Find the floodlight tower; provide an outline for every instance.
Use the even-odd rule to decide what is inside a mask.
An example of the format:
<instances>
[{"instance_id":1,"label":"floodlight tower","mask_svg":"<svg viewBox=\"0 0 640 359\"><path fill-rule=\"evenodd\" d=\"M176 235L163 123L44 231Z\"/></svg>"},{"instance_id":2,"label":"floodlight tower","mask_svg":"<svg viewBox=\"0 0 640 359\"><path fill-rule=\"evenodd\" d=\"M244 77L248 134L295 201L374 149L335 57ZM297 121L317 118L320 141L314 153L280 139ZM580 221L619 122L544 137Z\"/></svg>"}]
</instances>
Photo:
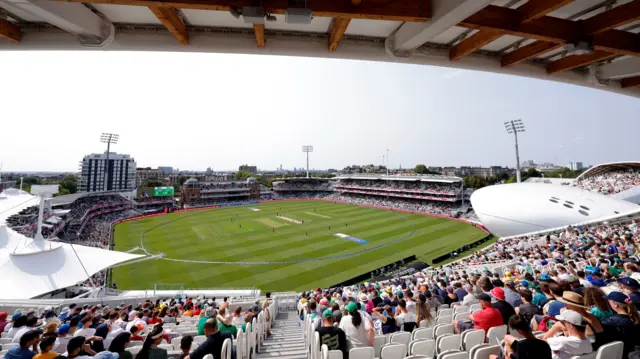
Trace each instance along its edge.
<instances>
[{"instance_id":1,"label":"floodlight tower","mask_svg":"<svg viewBox=\"0 0 640 359\"><path fill-rule=\"evenodd\" d=\"M100 139L100 143L107 143L107 148L106 159L104 169L104 191L108 191L109 162L110 144L117 144L119 138L119 134L107 133L102 133Z\"/></svg>"},{"instance_id":2,"label":"floodlight tower","mask_svg":"<svg viewBox=\"0 0 640 359\"><path fill-rule=\"evenodd\" d=\"M309 172L309 153L313 152L313 150L314 150L312 145L303 145L302 148L302 152L305 153L306 153L307 167L307 178L309 178L310 177Z\"/></svg>"},{"instance_id":3,"label":"floodlight tower","mask_svg":"<svg viewBox=\"0 0 640 359\"><path fill-rule=\"evenodd\" d=\"M518 137L517 133L525 132L525 128L524 124L520 118L516 120L508 121L505 122L505 128L508 134L513 134L515 139L516 166L516 173L517 183L521 183L521 176L519 155L518 142Z\"/></svg>"}]
</instances>

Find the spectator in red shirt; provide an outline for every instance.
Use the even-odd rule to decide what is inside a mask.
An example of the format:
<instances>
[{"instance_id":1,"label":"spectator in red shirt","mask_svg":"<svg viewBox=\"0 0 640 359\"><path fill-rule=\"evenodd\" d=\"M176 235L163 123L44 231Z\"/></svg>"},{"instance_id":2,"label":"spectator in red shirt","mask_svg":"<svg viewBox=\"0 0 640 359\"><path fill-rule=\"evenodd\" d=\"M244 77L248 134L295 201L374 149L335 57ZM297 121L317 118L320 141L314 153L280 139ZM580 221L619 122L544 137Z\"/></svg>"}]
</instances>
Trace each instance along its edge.
<instances>
[{"instance_id":1,"label":"spectator in red shirt","mask_svg":"<svg viewBox=\"0 0 640 359\"><path fill-rule=\"evenodd\" d=\"M503 323L501 312L491 306L491 298L487 293L483 293L477 296L483 309L470 315L468 321L454 321L454 327L457 334L459 334L468 329L483 329L486 333L489 328L496 327L504 324Z\"/></svg>"},{"instance_id":2,"label":"spectator in red shirt","mask_svg":"<svg viewBox=\"0 0 640 359\"><path fill-rule=\"evenodd\" d=\"M4 332L4 330L7 324L8 324L7 320L8 314L7 312L1 312L0 315L0 332Z\"/></svg>"}]
</instances>

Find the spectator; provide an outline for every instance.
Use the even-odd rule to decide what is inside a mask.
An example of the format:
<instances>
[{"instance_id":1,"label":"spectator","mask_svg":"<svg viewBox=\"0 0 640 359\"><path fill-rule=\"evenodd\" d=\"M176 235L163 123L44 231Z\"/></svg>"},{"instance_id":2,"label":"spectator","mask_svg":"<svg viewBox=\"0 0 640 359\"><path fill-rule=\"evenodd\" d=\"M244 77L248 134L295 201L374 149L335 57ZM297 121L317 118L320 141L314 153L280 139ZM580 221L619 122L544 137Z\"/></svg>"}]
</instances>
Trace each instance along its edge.
<instances>
[{"instance_id":1,"label":"spectator","mask_svg":"<svg viewBox=\"0 0 640 359\"><path fill-rule=\"evenodd\" d=\"M636 307L636 308L640 307L640 294L638 291L640 288L640 284L635 279L628 277L623 277L618 280L618 284L622 287L622 292L628 296Z\"/></svg>"},{"instance_id":2,"label":"spectator","mask_svg":"<svg viewBox=\"0 0 640 359\"><path fill-rule=\"evenodd\" d=\"M515 308L516 313L522 318L524 318L530 322L534 317L535 315L539 313L539 308L531 303L532 301L532 294L530 290L526 289L520 289L519 293L521 298L522 303L519 307Z\"/></svg>"},{"instance_id":3,"label":"spectator","mask_svg":"<svg viewBox=\"0 0 640 359\"><path fill-rule=\"evenodd\" d=\"M39 344L40 350L40 354L35 355L34 359L52 359L58 356L60 354L52 350L56 342L56 336L44 336Z\"/></svg>"},{"instance_id":4,"label":"spectator","mask_svg":"<svg viewBox=\"0 0 640 359\"><path fill-rule=\"evenodd\" d=\"M408 312L406 305L406 301L404 299L400 299L397 307L396 308L396 313L395 318L396 324L401 330L411 332L416 326L416 314Z\"/></svg>"},{"instance_id":5,"label":"spectator","mask_svg":"<svg viewBox=\"0 0 640 359\"><path fill-rule=\"evenodd\" d=\"M322 326L315 330L319 333L320 341L320 345L327 345L329 350L341 350L344 359L348 358L347 339L344 331L341 329L334 326L333 310L327 308L322 314L322 320L323 318ZM374 309L378 310L379 308Z\"/></svg>"},{"instance_id":6,"label":"spectator","mask_svg":"<svg viewBox=\"0 0 640 359\"><path fill-rule=\"evenodd\" d=\"M479 302L473 293L473 286L469 284L465 284L463 287L466 293L465 297L464 295L462 302L462 305L469 306L479 303Z\"/></svg>"},{"instance_id":7,"label":"spectator","mask_svg":"<svg viewBox=\"0 0 640 359\"><path fill-rule=\"evenodd\" d=\"M379 319L382 324L381 326L382 334L387 334L396 332L398 330L398 326L394 317L391 306L387 305L384 307L379 307L375 308L373 314Z\"/></svg>"},{"instance_id":8,"label":"spectator","mask_svg":"<svg viewBox=\"0 0 640 359\"><path fill-rule=\"evenodd\" d=\"M224 334L224 333L229 334L235 337L237 333L237 327L231 324L232 318L231 316L226 315L226 308L222 307L218 312L216 318L218 322L219 331Z\"/></svg>"},{"instance_id":9,"label":"spectator","mask_svg":"<svg viewBox=\"0 0 640 359\"><path fill-rule=\"evenodd\" d=\"M91 328L93 321L93 317L91 314L87 314L80 320L81 324L80 329L77 329L74 334L74 338L76 336L90 337L94 335L95 333L95 329Z\"/></svg>"},{"instance_id":10,"label":"spectator","mask_svg":"<svg viewBox=\"0 0 640 359\"><path fill-rule=\"evenodd\" d=\"M204 325L208 319L213 317L213 308L209 307L202 311L199 319L197 325L197 335L205 335L204 330Z\"/></svg>"},{"instance_id":11,"label":"spectator","mask_svg":"<svg viewBox=\"0 0 640 359\"><path fill-rule=\"evenodd\" d=\"M12 348L5 354L4 358L9 359L32 359L36 355L37 349L38 344L40 339L41 331L37 330L29 330L21 336L20 340L19 345Z\"/></svg>"},{"instance_id":12,"label":"spectator","mask_svg":"<svg viewBox=\"0 0 640 359\"><path fill-rule=\"evenodd\" d=\"M595 316L601 321L606 318L611 317L614 313L609 303L605 298L605 293L598 287L592 287L584 288L584 302L586 307L591 309L588 311Z\"/></svg>"},{"instance_id":13,"label":"spectator","mask_svg":"<svg viewBox=\"0 0 640 359\"><path fill-rule=\"evenodd\" d=\"M450 306L454 303L458 302L458 297L454 292L453 288L451 287L446 287L446 294L444 297L444 304L448 304Z\"/></svg>"},{"instance_id":14,"label":"spectator","mask_svg":"<svg viewBox=\"0 0 640 359\"><path fill-rule=\"evenodd\" d=\"M85 337L81 336L77 336L70 339L67 346L67 352L63 355L70 359L88 359L92 358L94 353L91 350L88 344L85 343Z\"/></svg>"},{"instance_id":15,"label":"spectator","mask_svg":"<svg viewBox=\"0 0 640 359\"><path fill-rule=\"evenodd\" d=\"M457 334L460 334L464 331L470 329L480 329L485 330L485 335L490 328L503 325L502 315L498 310L492 307L491 302L491 298L487 293L483 293L478 296L479 301L482 306L482 310L469 315L468 321L454 321L454 327Z\"/></svg>"},{"instance_id":16,"label":"spectator","mask_svg":"<svg viewBox=\"0 0 640 359\"><path fill-rule=\"evenodd\" d=\"M179 359L183 359L187 356L188 356L191 350L192 345L193 341L193 337L189 335L186 335L181 338L180 347L181 352L180 357Z\"/></svg>"},{"instance_id":17,"label":"spectator","mask_svg":"<svg viewBox=\"0 0 640 359\"><path fill-rule=\"evenodd\" d=\"M27 323L27 317L23 315L20 315L20 313L16 313L13 317L12 324L13 324L9 331L8 332L6 337L9 338L14 338L17 332L22 330L26 327Z\"/></svg>"},{"instance_id":18,"label":"spectator","mask_svg":"<svg viewBox=\"0 0 640 359\"><path fill-rule=\"evenodd\" d=\"M242 315L241 316L242 308L243 307L238 306L235 310L233 314L232 324L236 326L240 326L244 323L244 319Z\"/></svg>"},{"instance_id":19,"label":"spectator","mask_svg":"<svg viewBox=\"0 0 640 359\"><path fill-rule=\"evenodd\" d=\"M31 330L36 329L39 325L38 318L34 317L28 317L26 321L26 325L20 328L15 334L12 340L13 343L20 343L20 339L22 335Z\"/></svg>"},{"instance_id":20,"label":"spectator","mask_svg":"<svg viewBox=\"0 0 640 359\"><path fill-rule=\"evenodd\" d=\"M422 294L420 294L416 303L416 322L419 326L422 321L426 321L425 323L428 328L434 323L434 319L430 311L429 305L426 301L426 297Z\"/></svg>"},{"instance_id":21,"label":"spectator","mask_svg":"<svg viewBox=\"0 0 640 359\"><path fill-rule=\"evenodd\" d=\"M565 310L555 318L559 320L553 327L541 338L548 343L552 351L554 359L569 359L572 357L587 354L593 351L591 343L585 334L586 323L580 314L571 310ZM562 333L565 335L556 336Z\"/></svg>"},{"instance_id":22,"label":"spectator","mask_svg":"<svg viewBox=\"0 0 640 359\"><path fill-rule=\"evenodd\" d=\"M135 325L137 326L132 326L130 329L130 333L131 335L130 340L135 341L144 341L144 338L138 334L141 333L142 327L141 325Z\"/></svg>"},{"instance_id":23,"label":"spectator","mask_svg":"<svg viewBox=\"0 0 640 359\"><path fill-rule=\"evenodd\" d=\"M516 331L524 338L518 339L511 335L505 335L504 339L506 354L505 358L512 359L551 359L552 357L551 349L547 343L539 339L534 336L530 327L528 319L519 315L515 315L510 318L508 324L511 333ZM491 355L489 359L496 359L497 355Z\"/></svg>"},{"instance_id":24,"label":"spectator","mask_svg":"<svg viewBox=\"0 0 640 359\"><path fill-rule=\"evenodd\" d=\"M5 327L10 323L8 322L7 321L8 313L6 312L0 312L0 333L4 332L5 331Z\"/></svg>"},{"instance_id":25,"label":"spectator","mask_svg":"<svg viewBox=\"0 0 640 359\"><path fill-rule=\"evenodd\" d=\"M112 341L108 348L109 353L110 352L119 354L119 359L133 359L132 353L126 350L130 342L131 334L126 332L122 332L116 336Z\"/></svg>"},{"instance_id":26,"label":"spectator","mask_svg":"<svg viewBox=\"0 0 640 359\"><path fill-rule=\"evenodd\" d=\"M373 345L374 332L371 323L363 320L361 313L357 310L357 306L355 302L350 302L345 305L345 314L342 318L339 324L339 328L343 330L345 333L347 340L348 349L371 346Z\"/></svg>"},{"instance_id":27,"label":"spectator","mask_svg":"<svg viewBox=\"0 0 640 359\"><path fill-rule=\"evenodd\" d=\"M59 345L53 349L57 352L57 353L62 354L66 352L67 350L67 345L71 338L69 334L70 326L69 324L62 324L58 329L57 337L58 344Z\"/></svg>"},{"instance_id":28,"label":"spectator","mask_svg":"<svg viewBox=\"0 0 640 359\"><path fill-rule=\"evenodd\" d=\"M518 307L521 303L522 304L521 300L520 295L515 289L515 284L513 280L507 280L503 289L505 295L505 299L507 303L508 303L514 308Z\"/></svg>"},{"instance_id":29,"label":"spectator","mask_svg":"<svg viewBox=\"0 0 640 359\"><path fill-rule=\"evenodd\" d=\"M490 292L492 296L497 300L492 303L492 307L500 312L502 319L502 323L508 323L509 319L512 316L516 314L514 308L505 299L505 293L503 289L499 287L494 287Z\"/></svg>"},{"instance_id":30,"label":"spectator","mask_svg":"<svg viewBox=\"0 0 640 359\"><path fill-rule=\"evenodd\" d=\"M602 320L602 325L617 326L624 326L640 324L640 315L635 306L629 297L623 293L614 291L605 296L615 314Z\"/></svg>"},{"instance_id":31,"label":"spectator","mask_svg":"<svg viewBox=\"0 0 640 359\"><path fill-rule=\"evenodd\" d=\"M166 350L158 347L158 345L162 342L164 333L162 325L157 325L148 333L146 338L140 351L136 356L135 359L167 359L168 355Z\"/></svg>"},{"instance_id":32,"label":"spectator","mask_svg":"<svg viewBox=\"0 0 640 359\"><path fill-rule=\"evenodd\" d=\"M218 323L215 318L210 318L205 323L204 329L207 337L206 341L199 346L186 358L193 359L203 359L205 355L209 354L213 355L214 359L221 359L221 354L223 343L226 339L232 339L230 334L224 334L219 332ZM228 350L232 350L232 344Z\"/></svg>"}]
</instances>

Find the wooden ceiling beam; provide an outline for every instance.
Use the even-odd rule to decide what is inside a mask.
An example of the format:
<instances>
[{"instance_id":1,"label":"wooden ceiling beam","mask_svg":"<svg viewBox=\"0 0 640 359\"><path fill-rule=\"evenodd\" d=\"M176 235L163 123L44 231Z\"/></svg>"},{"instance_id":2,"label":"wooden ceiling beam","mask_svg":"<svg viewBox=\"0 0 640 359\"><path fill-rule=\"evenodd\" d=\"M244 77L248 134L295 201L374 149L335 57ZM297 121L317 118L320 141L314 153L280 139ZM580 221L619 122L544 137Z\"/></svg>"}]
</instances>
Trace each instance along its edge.
<instances>
[{"instance_id":1,"label":"wooden ceiling beam","mask_svg":"<svg viewBox=\"0 0 640 359\"><path fill-rule=\"evenodd\" d=\"M584 66L599 61L605 60L614 56L616 56L608 52L604 51L595 51L590 54L568 56L561 59L553 62L547 66L547 73L551 74L563 71L565 71Z\"/></svg>"},{"instance_id":2,"label":"wooden ceiling beam","mask_svg":"<svg viewBox=\"0 0 640 359\"><path fill-rule=\"evenodd\" d=\"M171 8L152 6L154 7L148 7L167 29L180 43L185 45L189 43L189 34L186 25L178 15L175 9Z\"/></svg>"},{"instance_id":3,"label":"wooden ceiling beam","mask_svg":"<svg viewBox=\"0 0 640 359\"><path fill-rule=\"evenodd\" d=\"M479 49L501 37L505 32L498 30L480 30L480 31L464 40L450 49L450 60L455 61ZM526 23L541 17L562 7L574 1L575 0L530 0L516 10L519 15L520 23Z\"/></svg>"},{"instance_id":4,"label":"wooden ceiling beam","mask_svg":"<svg viewBox=\"0 0 640 359\"><path fill-rule=\"evenodd\" d=\"M636 77L625 78L620 81L621 83L621 87L624 88L635 87L640 86L640 76L634 76Z\"/></svg>"},{"instance_id":5,"label":"wooden ceiling beam","mask_svg":"<svg viewBox=\"0 0 640 359\"><path fill-rule=\"evenodd\" d=\"M0 38L5 38L12 42L16 42L17 43L21 41L21 32L20 28L16 25L4 19L0 18Z\"/></svg>"},{"instance_id":6,"label":"wooden ceiling beam","mask_svg":"<svg viewBox=\"0 0 640 359\"><path fill-rule=\"evenodd\" d=\"M501 61L501 67L508 67L543 54L550 51L557 49L565 45L561 44L553 43L541 41L537 41L521 47L506 54L502 56Z\"/></svg>"},{"instance_id":7,"label":"wooden ceiling beam","mask_svg":"<svg viewBox=\"0 0 640 359\"><path fill-rule=\"evenodd\" d=\"M358 5L354 5L349 1L307 0L307 7L313 10L313 17L342 17L362 19L402 21L411 22L426 22L430 16L429 0L396 1L392 0L367 0ZM228 11L232 8L241 8L245 6L255 6L257 1L249 0L117 0L56 0L67 2L77 2L93 4L109 4L152 7L152 6L185 9L211 10L218 11ZM289 5L290 0L263 0L262 2L265 12L272 14L284 14Z\"/></svg>"},{"instance_id":8,"label":"wooden ceiling beam","mask_svg":"<svg viewBox=\"0 0 640 359\"><path fill-rule=\"evenodd\" d=\"M594 35L596 35L606 31L611 30L640 19L640 1L636 0L635 1L621 5L589 18L583 21L584 33Z\"/></svg>"},{"instance_id":9,"label":"wooden ceiling beam","mask_svg":"<svg viewBox=\"0 0 640 359\"><path fill-rule=\"evenodd\" d=\"M336 50L351 20L350 18L340 17L334 19L331 25L329 40L328 50L332 52Z\"/></svg>"},{"instance_id":10,"label":"wooden ceiling beam","mask_svg":"<svg viewBox=\"0 0 640 359\"><path fill-rule=\"evenodd\" d=\"M264 34L265 26L264 24L253 24L253 27L256 41L257 47L262 48L265 46L265 38Z\"/></svg>"}]
</instances>

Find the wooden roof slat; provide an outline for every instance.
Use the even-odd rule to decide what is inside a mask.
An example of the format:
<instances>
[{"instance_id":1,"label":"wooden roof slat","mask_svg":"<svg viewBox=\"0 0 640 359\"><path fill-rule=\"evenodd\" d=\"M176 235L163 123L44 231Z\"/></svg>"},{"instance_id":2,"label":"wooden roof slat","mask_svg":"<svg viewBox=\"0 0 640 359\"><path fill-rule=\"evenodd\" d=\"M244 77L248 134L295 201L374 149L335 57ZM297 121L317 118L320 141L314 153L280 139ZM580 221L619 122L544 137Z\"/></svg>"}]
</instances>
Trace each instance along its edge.
<instances>
[{"instance_id":1,"label":"wooden roof slat","mask_svg":"<svg viewBox=\"0 0 640 359\"><path fill-rule=\"evenodd\" d=\"M265 25L263 24L253 24L253 26L256 42L257 47L261 48L265 46L265 37L264 33L265 29Z\"/></svg>"},{"instance_id":2,"label":"wooden roof slat","mask_svg":"<svg viewBox=\"0 0 640 359\"><path fill-rule=\"evenodd\" d=\"M21 32L20 28L16 25L4 19L0 18L0 38L5 38L12 42L16 42L16 43L21 41Z\"/></svg>"},{"instance_id":3,"label":"wooden roof slat","mask_svg":"<svg viewBox=\"0 0 640 359\"><path fill-rule=\"evenodd\" d=\"M156 16L167 29L170 33L174 35L179 42L185 45L189 43L189 35L186 26L173 8L171 8L152 6L154 7L149 7L150 11Z\"/></svg>"},{"instance_id":4,"label":"wooden roof slat","mask_svg":"<svg viewBox=\"0 0 640 359\"><path fill-rule=\"evenodd\" d=\"M608 31L640 19L640 1L636 0L635 1L625 4L619 6L594 16L583 21L584 34L596 35L603 32Z\"/></svg>"},{"instance_id":5,"label":"wooden roof slat","mask_svg":"<svg viewBox=\"0 0 640 359\"><path fill-rule=\"evenodd\" d=\"M640 76L634 76L636 77L625 78L620 81L621 82L621 86L622 88L626 88L640 86Z\"/></svg>"},{"instance_id":6,"label":"wooden roof slat","mask_svg":"<svg viewBox=\"0 0 640 359\"><path fill-rule=\"evenodd\" d=\"M616 56L608 52L604 51L595 51L590 54L568 56L559 60L553 62L547 66L547 73L550 74L569 70L607 59Z\"/></svg>"},{"instance_id":7,"label":"wooden roof slat","mask_svg":"<svg viewBox=\"0 0 640 359\"><path fill-rule=\"evenodd\" d=\"M561 44L553 43L542 41L537 41L521 47L513 51L502 56L501 61L501 66L506 67L514 65L526 60L530 59L545 53L559 48L565 45Z\"/></svg>"},{"instance_id":8,"label":"wooden roof slat","mask_svg":"<svg viewBox=\"0 0 640 359\"><path fill-rule=\"evenodd\" d=\"M339 18L334 18L331 27L328 47L329 51L336 51L340 41L342 38L351 20L350 18L338 17Z\"/></svg>"}]
</instances>

